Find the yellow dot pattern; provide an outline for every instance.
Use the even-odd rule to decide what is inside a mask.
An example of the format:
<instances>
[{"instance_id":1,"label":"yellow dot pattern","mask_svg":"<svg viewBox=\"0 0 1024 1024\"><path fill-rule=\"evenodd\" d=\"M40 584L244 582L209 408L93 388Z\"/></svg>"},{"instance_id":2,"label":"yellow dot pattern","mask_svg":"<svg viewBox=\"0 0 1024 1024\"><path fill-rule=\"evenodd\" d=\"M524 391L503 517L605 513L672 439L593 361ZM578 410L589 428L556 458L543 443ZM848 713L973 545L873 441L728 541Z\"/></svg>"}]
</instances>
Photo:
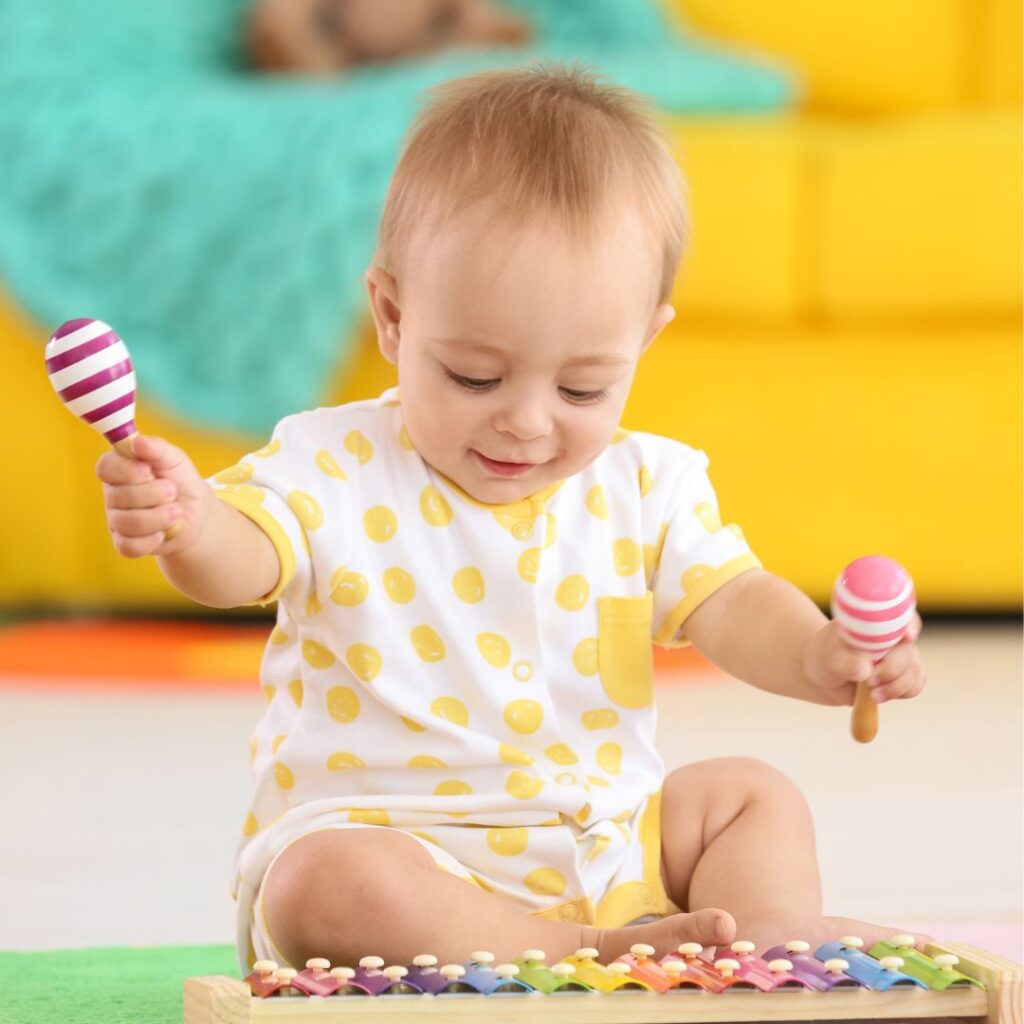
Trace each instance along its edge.
<instances>
[{"instance_id":1,"label":"yellow dot pattern","mask_svg":"<svg viewBox=\"0 0 1024 1024\"><path fill-rule=\"evenodd\" d=\"M325 449L320 449L315 456L315 463L321 472L332 478L343 481L347 479L346 475L331 453Z\"/></svg>"},{"instance_id":2,"label":"yellow dot pattern","mask_svg":"<svg viewBox=\"0 0 1024 1024\"><path fill-rule=\"evenodd\" d=\"M456 698L448 696L443 696L434 700L430 706L430 710L433 714L454 724L464 727L469 724L469 714L465 704Z\"/></svg>"},{"instance_id":3,"label":"yellow dot pattern","mask_svg":"<svg viewBox=\"0 0 1024 1024\"><path fill-rule=\"evenodd\" d=\"M452 509L445 497L433 485L429 485L423 489L420 498L420 511L423 518L430 525L436 527L445 527L451 523L453 516Z\"/></svg>"},{"instance_id":4,"label":"yellow dot pattern","mask_svg":"<svg viewBox=\"0 0 1024 1024\"><path fill-rule=\"evenodd\" d=\"M565 611L575 612L581 610L586 604L589 599L590 587L586 578L580 574L573 574L564 578L558 586L556 593L556 604Z\"/></svg>"},{"instance_id":5,"label":"yellow dot pattern","mask_svg":"<svg viewBox=\"0 0 1024 1024\"><path fill-rule=\"evenodd\" d=\"M400 567L391 567L384 572L383 577L384 590L389 599L397 604L406 604L413 600L416 594L416 584L410 573Z\"/></svg>"},{"instance_id":6,"label":"yellow dot pattern","mask_svg":"<svg viewBox=\"0 0 1024 1024\"><path fill-rule=\"evenodd\" d=\"M356 768L365 768L366 766L362 759L353 753L349 752L335 752L328 757L327 762L327 770L333 772Z\"/></svg>"},{"instance_id":7,"label":"yellow dot pattern","mask_svg":"<svg viewBox=\"0 0 1024 1024\"><path fill-rule=\"evenodd\" d=\"M350 645L346 651L346 663L355 675L364 682L371 683L381 671L383 660L379 652L371 646L358 643Z\"/></svg>"},{"instance_id":8,"label":"yellow dot pattern","mask_svg":"<svg viewBox=\"0 0 1024 1024\"><path fill-rule=\"evenodd\" d=\"M357 459L360 465L364 465L372 459L374 452L373 445L367 436L356 430L352 430L344 438L344 448Z\"/></svg>"},{"instance_id":9,"label":"yellow dot pattern","mask_svg":"<svg viewBox=\"0 0 1024 1024\"><path fill-rule=\"evenodd\" d=\"M353 607L363 602L367 597L369 590L369 583L363 575L341 566L333 575L330 582L330 599L336 604L347 607Z\"/></svg>"},{"instance_id":10,"label":"yellow dot pattern","mask_svg":"<svg viewBox=\"0 0 1024 1024\"><path fill-rule=\"evenodd\" d=\"M398 521L395 512L387 506L379 505L369 509L364 513L363 520L364 530L369 539L378 543L383 543L392 539L398 530Z\"/></svg>"},{"instance_id":11,"label":"yellow dot pattern","mask_svg":"<svg viewBox=\"0 0 1024 1024\"><path fill-rule=\"evenodd\" d=\"M542 706L535 701L528 699L519 699L507 704L504 711L504 719L509 728L518 733L525 734L531 734L537 731L542 724L544 715Z\"/></svg>"},{"instance_id":12,"label":"yellow dot pattern","mask_svg":"<svg viewBox=\"0 0 1024 1024\"><path fill-rule=\"evenodd\" d=\"M424 662L437 662L445 657L446 651L444 642L435 630L428 625L422 624L413 628L411 632L411 642L416 653Z\"/></svg>"},{"instance_id":13,"label":"yellow dot pattern","mask_svg":"<svg viewBox=\"0 0 1024 1024\"><path fill-rule=\"evenodd\" d=\"M454 591L460 599L468 604L476 604L484 599L486 591L485 582L482 574L479 569L473 566L467 566L460 569L454 574L452 584Z\"/></svg>"},{"instance_id":14,"label":"yellow dot pattern","mask_svg":"<svg viewBox=\"0 0 1024 1024\"><path fill-rule=\"evenodd\" d=\"M485 660L494 667L500 669L507 667L511 659L511 648L507 639L499 634L488 632L484 632L477 635L476 640L478 650Z\"/></svg>"},{"instance_id":15,"label":"yellow dot pattern","mask_svg":"<svg viewBox=\"0 0 1024 1024\"><path fill-rule=\"evenodd\" d=\"M587 637L579 642L574 649L572 657L573 664L579 674L585 676L592 676L598 673L598 639L594 637Z\"/></svg>"},{"instance_id":16,"label":"yellow dot pattern","mask_svg":"<svg viewBox=\"0 0 1024 1024\"><path fill-rule=\"evenodd\" d=\"M338 685L330 688L326 693L327 709L328 714L333 721L344 724L354 721L359 715L361 708L360 700L356 692L351 687Z\"/></svg>"}]
</instances>

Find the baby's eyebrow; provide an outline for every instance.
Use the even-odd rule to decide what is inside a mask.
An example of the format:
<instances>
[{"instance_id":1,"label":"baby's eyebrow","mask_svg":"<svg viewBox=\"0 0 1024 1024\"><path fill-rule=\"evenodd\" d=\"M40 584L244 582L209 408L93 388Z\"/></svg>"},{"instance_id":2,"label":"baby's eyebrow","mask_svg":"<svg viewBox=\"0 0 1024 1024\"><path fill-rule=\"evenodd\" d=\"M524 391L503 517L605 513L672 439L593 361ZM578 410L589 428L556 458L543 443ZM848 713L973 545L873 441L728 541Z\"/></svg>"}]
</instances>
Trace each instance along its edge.
<instances>
[{"instance_id":1,"label":"baby's eyebrow","mask_svg":"<svg viewBox=\"0 0 1024 1024\"><path fill-rule=\"evenodd\" d=\"M431 340L444 345L472 350L503 357L508 354L500 348L472 339L435 337ZM623 366L629 364L630 360L624 357L609 355L596 355L576 357L566 361L563 365L567 367L590 365Z\"/></svg>"}]
</instances>

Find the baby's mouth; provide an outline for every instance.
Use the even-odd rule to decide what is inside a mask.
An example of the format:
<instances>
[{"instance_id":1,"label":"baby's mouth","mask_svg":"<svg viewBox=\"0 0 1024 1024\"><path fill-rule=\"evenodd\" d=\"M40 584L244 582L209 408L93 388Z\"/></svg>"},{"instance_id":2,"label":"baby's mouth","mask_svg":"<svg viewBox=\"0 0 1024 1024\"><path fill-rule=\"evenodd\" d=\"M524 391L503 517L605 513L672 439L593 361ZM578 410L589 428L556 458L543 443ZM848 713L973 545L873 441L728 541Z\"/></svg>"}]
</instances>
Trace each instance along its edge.
<instances>
[{"instance_id":1,"label":"baby's mouth","mask_svg":"<svg viewBox=\"0 0 1024 1024\"><path fill-rule=\"evenodd\" d=\"M533 469L536 463L511 462L493 459L474 449L471 451L485 470L492 475L503 477L517 477L523 475Z\"/></svg>"}]
</instances>

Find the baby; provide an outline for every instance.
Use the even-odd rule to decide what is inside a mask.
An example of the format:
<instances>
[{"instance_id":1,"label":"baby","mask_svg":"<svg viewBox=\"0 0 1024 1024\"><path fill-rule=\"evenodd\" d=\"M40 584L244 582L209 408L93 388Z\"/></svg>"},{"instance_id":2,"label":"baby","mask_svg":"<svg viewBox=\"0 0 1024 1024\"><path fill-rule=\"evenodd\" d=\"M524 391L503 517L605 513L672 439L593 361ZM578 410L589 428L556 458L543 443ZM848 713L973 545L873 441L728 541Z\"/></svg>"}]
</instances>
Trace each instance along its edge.
<instances>
[{"instance_id":1,"label":"baby","mask_svg":"<svg viewBox=\"0 0 1024 1024\"><path fill-rule=\"evenodd\" d=\"M685 236L685 211L676 164L640 100L581 69L554 67L485 72L443 86L419 118L394 175L366 283L381 351L398 369L399 386L375 399L301 413L281 420L268 444L206 482L181 450L154 436L135 438L136 462L107 451L98 462L115 547L128 558L154 554L169 582L197 602L216 607L278 602L261 669L268 706L250 742L255 786L235 869L240 965L265 957L301 966L312 955L347 964L370 952L400 964L425 951L454 962L487 948L503 961L539 947L553 960L590 945L607 961L643 941L665 952L688 940L711 946L746 937L762 948L796 936L814 943L853 933L872 943L891 929L823 915L812 822L802 795L774 768L746 758L724 758L666 772L655 745L651 647L693 644L723 670L763 690L826 705L851 705L857 681L867 680L877 701L915 697L926 681L916 641L921 624L877 666L842 641L832 623L795 587L762 569L736 525L722 525L704 454L676 441L618 428L637 362L675 313L668 301Z\"/></svg>"}]
</instances>

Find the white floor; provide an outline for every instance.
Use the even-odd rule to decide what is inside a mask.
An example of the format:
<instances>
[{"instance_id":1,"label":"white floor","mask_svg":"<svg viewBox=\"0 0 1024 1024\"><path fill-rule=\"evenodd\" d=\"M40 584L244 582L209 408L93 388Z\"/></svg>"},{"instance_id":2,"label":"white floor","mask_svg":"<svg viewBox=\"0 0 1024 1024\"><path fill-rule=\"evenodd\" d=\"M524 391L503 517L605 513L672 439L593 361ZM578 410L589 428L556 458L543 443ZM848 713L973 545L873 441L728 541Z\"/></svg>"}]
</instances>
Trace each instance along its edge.
<instances>
[{"instance_id":1,"label":"white floor","mask_svg":"<svg viewBox=\"0 0 1024 1024\"><path fill-rule=\"evenodd\" d=\"M782 700L733 682L692 680L659 689L661 746L669 767L720 754L761 758L786 772L806 793L816 816L827 911L904 927L913 922L979 922L1011 926L1021 920L1024 837L1022 833L1022 711L1020 631L1013 626L931 628L922 639L931 683L918 701L883 707L880 735L865 747L848 738L848 712ZM0 949L43 949L75 946L222 943L234 941L228 882L236 835L247 805L249 732L264 706L256 685L248 696L91 695L0 684L0 778L4 787L0 835Z\"/></svg>"}]
</instances>

